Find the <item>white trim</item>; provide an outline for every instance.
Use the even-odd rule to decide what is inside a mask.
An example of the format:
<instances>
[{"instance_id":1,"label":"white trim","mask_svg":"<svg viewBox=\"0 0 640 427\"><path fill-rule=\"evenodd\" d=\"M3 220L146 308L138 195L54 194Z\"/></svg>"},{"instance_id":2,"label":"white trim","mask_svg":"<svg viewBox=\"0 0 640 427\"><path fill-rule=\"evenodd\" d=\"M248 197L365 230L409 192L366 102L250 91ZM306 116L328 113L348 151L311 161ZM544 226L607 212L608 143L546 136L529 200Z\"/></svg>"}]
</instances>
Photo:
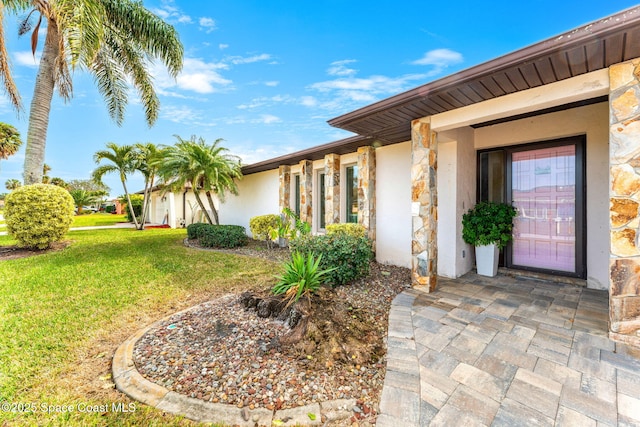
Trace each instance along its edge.
<instances>
[{"instance_id":1,"label":"white trim","mask_svg":"<svg viewBox=\"0 0 640 427\"><path fill-rule=\"evenodd\" d=\"M431 116L432 131L440 132L457 128L540 110L609 94L609 69L603 69L546 85L502 96L439 114Z\"/></svg>"}]
</instances>

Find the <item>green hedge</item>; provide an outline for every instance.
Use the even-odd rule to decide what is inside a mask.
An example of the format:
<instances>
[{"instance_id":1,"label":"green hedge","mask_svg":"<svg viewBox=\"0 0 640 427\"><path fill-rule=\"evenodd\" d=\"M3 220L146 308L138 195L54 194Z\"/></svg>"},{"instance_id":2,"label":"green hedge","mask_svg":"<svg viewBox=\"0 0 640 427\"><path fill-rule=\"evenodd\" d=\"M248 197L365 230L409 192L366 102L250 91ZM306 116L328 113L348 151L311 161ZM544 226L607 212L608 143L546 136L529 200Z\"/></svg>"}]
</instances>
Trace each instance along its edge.
<instances>
[{"instance_id":1,"label":"green hedge","mask_svg":"<svg viewBox=\"0 0 640 427\"><path fill-rule=\"evenodd\" d=\"M317 256L322 255L320 268L323 269L336 268L327 274L327 281L334 286L347 284L369 273L369 264L373 257L371 241L365 237L358 237L341 233L330 235L304 236L289 243L292 252L299 252L305 254L311 253Z\"/></svg>"},{"instance_id":2,"label":"green hedge","mask_svg":"<svg viewBox=\"0 0 640 427\"><path fill-rule=\"evenodd\" d=\"M210 225L211 224L203 223L194 223L187 226L187 235L189 239L199 239L201 235L201 231Z\"/></svg>"},{"instance_id":3,"label":"green hedge","mask_svg":"<svg viewBox=\"0 0 640 427\"><path fill-rule=\"evenodd\" d=\"M198 239L200 245L204 247L225 248L233 248L247 245L248 240L245 228L241 226L233 225L212 225L204 223L196 223L187 226L187 234L189 239Z\"/></svg>"},{"instance_id":4,"label":"green hedge","mask_svg":"<svg viewBox=\"0 0 640 427\"><path fill-rule=\"evenodd\" d=\"M345 234L350 235L356 237L366 237L367 234L366 229L363 225L354 223L341 223L337 224L330 224L326 225L326 230L328 235L337 234Z\"/></svg>"},{"instance_id":5,"label":"green hedge","mask_svg":"<svg viewBox=\"0 0 640 427\"><path fill-rule=\"evenodd\" d=\"M279 215L271 214L266 214L268 215L263 215L252 217L249 224L251 233L254 240L269 240L269 233L271 229L276 228L277 230L279 223Z\"/></svg>"}]
</instances>

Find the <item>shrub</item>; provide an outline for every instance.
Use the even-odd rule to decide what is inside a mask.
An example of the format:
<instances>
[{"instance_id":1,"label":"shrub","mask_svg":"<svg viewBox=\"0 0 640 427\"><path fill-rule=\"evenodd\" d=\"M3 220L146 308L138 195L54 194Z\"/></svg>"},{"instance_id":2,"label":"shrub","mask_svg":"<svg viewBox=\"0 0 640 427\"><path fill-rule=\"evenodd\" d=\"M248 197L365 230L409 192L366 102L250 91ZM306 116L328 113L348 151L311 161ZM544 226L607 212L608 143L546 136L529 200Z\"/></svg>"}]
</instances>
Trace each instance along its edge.
<instances>
[{"instance_id":1,"label":"shrub","mask_svg":"<svg viewBox=\"0 0 640 427\"><path fill-rule=\"evenodd\" d=\"M306 257L298 252L293 252L291 261L284 264L284 271L281 276L277 276L278 282L272 290L274 295L284 294L288 305L299 300L300 297L305 296L309 297L311 293L316 292L324 282L325 276L334 269L322 270L319 267L322 257L321 255L314 259L313 253L308 253Z\"/></svg>"},{"instance_id":2,"label":"shrub","mask_svg":"<svg viewBox=\"0 0 640 427\"><path fill-rule=\"evenodd\" d=\"M202 234L202 230L203 230L209 226L211 224L203 223L194 223L187 226L187 237L190 239L198 239L200 238Z\"/></svg>"},{"instance_id":3,"label":"shrub","mask_svg":"<svg viewBox=\"0 0 640 427\"><path fill-rule=\"evenodd\" d=\"M105 212L108 213L115 213L116 209L117 208L113 205L109 205L105 206Z\"/></svg>"},{"instance_id":4,"label":"shrub","mask_svg":"<svg viewBox=\"0 0 640 427\"><path fill-rule=\"evenodd\" d=\"M269 232L271 228L278 228L279 216L274 214L269 214L252 217L250 220L250 230L254 239L259 240L267 240L269 237Z\"/></svg>"},{"instance_id":5,"label":"shrub","mask_svg":"<svg viewBox=\"0 0 640 427\"><path fill-rule=\"evenodd\" d=\"M18 242L18 246L36 249L46 249L54 242L60 241L68 231L74 217L74 200L66 189L51 184L35 184L21 187L13 191L6 197L4 214L8 231Z\"/></svg>"},{"instance_id":6,"label":"shrub","mask_svg":"<svg viewBox=\"0 0 640 427\"><path fill-rule=\"evenodd\" d=\"M373 256L371 241L365 237L358 237L337 233L339 234L312 236L304 236L289 243L292 250L306 254L312 253L323 257L319 267L324 270L335 266L335 269L328 273L327 282L335 286L347 284L359 278L367 275L369 271L369 264Z\"/></svg>"},{"instance_id":7,"label":"shrub","mask_svg":"<svg viewBox=\"0 0 640 427\"><path fill-rule=\"evenodd\" d=\"M142 209L144 196L139 194L130 194L131 204L137 219L140 223L142 213ZM126 213L126 217L128 222L133 222L133 218L132 218L130 210L127 205L128 202L126 196L120 196L119 200L123 206L124 212Z\"/></svg>"},{"instance_id":8,"label":"shrub","mask_svg":"<svg viewBox=\"0 0 640 427\"><path fill-rule=\"evenodd\" d=\"M501 249L505 247L512 239L513 219L517 214L516 209L510 204L491 202L479 202L471 209L463 215L462 226L463 224L463 240L467 243L476 246L488 245L494 243Z\"/></svg>"},{"instance_id":9,"label":"shrub","mask_svg":"<svg viewBox=\"0 0 640 427\"><path fill-rule=\"evenodd\" d=\"M245 229L244 227L235 225L213 225L205 224L206 226L199 230L200 235L198 237L200 245L204 247L229 248L233 248L246 245L248 240Z\"/></svg>"},{"instance_id":10,"label":"shrub","mask_svg":"<svg viewBox=\"0 0 640 427\"><path fill-rule=\"evenodd\" d=\"M330 224L326 225L326 230L328 235L339 234L343 234L350 235L356 237L366 237L367 233L366 229L363 225L354 223L342 223L338 224Z\"/></svg>"}]
</instances>

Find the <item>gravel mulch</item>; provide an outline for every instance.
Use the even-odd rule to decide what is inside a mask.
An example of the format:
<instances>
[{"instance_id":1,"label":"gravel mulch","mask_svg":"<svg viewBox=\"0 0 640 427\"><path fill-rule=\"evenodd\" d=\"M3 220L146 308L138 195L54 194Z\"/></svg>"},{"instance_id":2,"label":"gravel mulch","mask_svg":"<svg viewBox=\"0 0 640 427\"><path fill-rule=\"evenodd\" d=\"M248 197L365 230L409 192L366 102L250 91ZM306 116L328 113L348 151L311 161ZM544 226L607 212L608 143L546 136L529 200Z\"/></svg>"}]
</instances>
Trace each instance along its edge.
<instances>
[{"instance_id":1,"label":"gravel mulch","mask_svg":"<svg viewBox=\"0 0 640 427\"><path fill-rule=\"evenodd\" d=\"M138 370L144 377L177 393L216 403L228 403L238 407L265 408L272 410L291 408L334 399L356 399L352 420L364 420L374 424L385 374L385 357L359 365L338 363L319 368L311 356L304 357L272 344L289 330L283 323L274 319L259 318L253 310L246 310L239 304L239 295L228 296L205 303L183 313L175 315L147 333L138 341L134 350L134 359ZM410 273L409 269L372 263L370 275L350 285L335 288L336 297L348 302L352 308L366 314L366 318L380 341L385 340L390 303L398 293L409 287ZM280 249L267 250L253 242L248 246L230 252L282 261L288 258L288 251Z\"/></svg>"}]
</instances>

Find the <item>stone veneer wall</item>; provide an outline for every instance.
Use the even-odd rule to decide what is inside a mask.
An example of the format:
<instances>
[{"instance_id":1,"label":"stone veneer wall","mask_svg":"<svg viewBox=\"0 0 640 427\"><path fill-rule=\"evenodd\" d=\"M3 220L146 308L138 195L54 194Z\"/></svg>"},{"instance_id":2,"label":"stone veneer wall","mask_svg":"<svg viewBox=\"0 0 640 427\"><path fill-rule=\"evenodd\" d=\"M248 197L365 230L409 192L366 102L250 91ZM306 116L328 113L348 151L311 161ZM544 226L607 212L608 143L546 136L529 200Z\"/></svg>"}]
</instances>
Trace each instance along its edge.
<instances>
[{"instance_id":1,"label":"stone veneer wall","mask_svg":"<svg viewBox=\"0 0 640 427\"><path fill-rule=\"evenodd\" d=\"M329 154L324 157L325 167L325 225L340 223L340 156L336 154Z\"/></svg>"},{"instance_id":2,"label":"stone veneer wall","mask_svg":"<svg viewBox=\"0 0 640 427\"><path fill-rule=\"evenodd\" d=\"M290 208L290 181L291 179L290 166L284 165L279 167L279 214L286 208Z\"/></svg>"},{"instance_id":3,"label":"stone veneer wall","mask_svg":"<svg viewBox=\"0 0 640 427\"><path fill-rule=\"evenodd\" d=\"M430 118L412 121L412 165L411 170L412 192L412 285L425 285L430 293L435 290L437 279L437 187L436 182L437 160L437 140L436 133L431 131Z\"/></svg>"},{"instance_id":4,"label":"stone veneer wall","mask_svg":"<svg viewBox=\"0 0 640 427\"><path fill-rule=\"evenodd\" d=\"M376 164L375 149L370 146L357 148L358 186L358 223L364 226L368 233L368 237L372 242L375 249L376 230L375 191L375 178Z\"/></svg>"},{"instance_id":5,"label":"stone veneer wall","mask_svg":"<svg viewBox=\"0 0 640 427\"><path fill-rule=\"evenodd\" d=\"M303 160L299 162L300 168L300 219L312 225L313 212L312 207L312 196L313 174L313 165L312 161L307 160Z\"/></svg>"},{"instance_id":6,"label":"stone veneer wall","mask_svg":"<svg viewBox=\"0 0 640 427\"><path fill-rule=\"evenodd\" d=\"M634 60L610 66L610 94L609 98L610 112L610 223L611 246L610 269L610 335L613 339L640 346L640 255L639 238L640 216L639 212L640 202L640 58Z\"/></svg>"}]
</instances>

